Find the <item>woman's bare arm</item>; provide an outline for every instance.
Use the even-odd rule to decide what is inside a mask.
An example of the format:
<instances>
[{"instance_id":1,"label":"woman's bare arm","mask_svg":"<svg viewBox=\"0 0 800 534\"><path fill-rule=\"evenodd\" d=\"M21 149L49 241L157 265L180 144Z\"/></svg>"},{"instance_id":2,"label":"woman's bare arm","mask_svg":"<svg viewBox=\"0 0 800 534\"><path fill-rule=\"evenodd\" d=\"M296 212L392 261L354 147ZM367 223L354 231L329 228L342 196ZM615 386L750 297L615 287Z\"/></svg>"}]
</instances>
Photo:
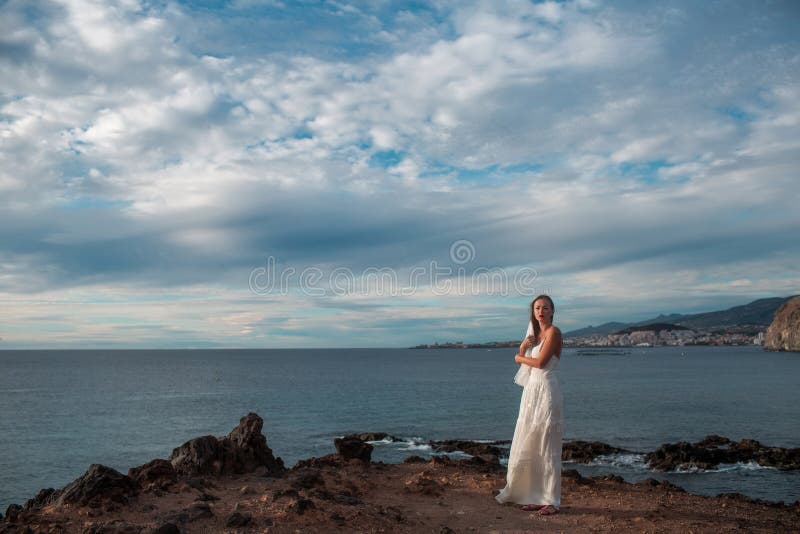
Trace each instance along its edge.
<instances>
[{"instance_id":1,"label":"woman's bare arm","mask_svg":"<svg viewBox=\"0 0 800 534\"><path fill-rule=\"evenodd\" d=\"M528 365L535 368L544 368L552 356L560 353L562 345L562 338L560 330L556 327L552 327L552 330L544 342L537 358L528 358L519 354L514 358L517 363Z\"/></svg>"}]
</instances>

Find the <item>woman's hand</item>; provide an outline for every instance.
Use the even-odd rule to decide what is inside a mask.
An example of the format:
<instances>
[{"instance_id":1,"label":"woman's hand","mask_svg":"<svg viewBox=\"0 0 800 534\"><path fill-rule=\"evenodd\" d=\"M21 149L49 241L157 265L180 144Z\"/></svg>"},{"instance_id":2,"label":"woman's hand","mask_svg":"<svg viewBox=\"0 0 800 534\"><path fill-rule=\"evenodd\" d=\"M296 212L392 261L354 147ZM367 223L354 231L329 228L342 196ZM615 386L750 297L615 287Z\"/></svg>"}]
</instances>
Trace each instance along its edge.
<instances>
[{"instance_id":1,"label":"woman's hand","mask_svg":"<svg viewBox=\"0 0 800 534\"><path fill-rule=\"evenodd\" d=\"M515 357L515 362L519 364L522 364L523 362L523 357L518 354L516 354Z\"/></svg>"},{"instance_id":2,"label":"woman's hand","mask_svg":"<svg viewBox=\"0 0 800 534\"><path fill-rule=\"evenodd\" d=\"M533 346L535 336L531 335L532 336L527 336L522 342L520 346L520 352L523 353L527 351L527 349Z\"/></svg>"}]
</instances>

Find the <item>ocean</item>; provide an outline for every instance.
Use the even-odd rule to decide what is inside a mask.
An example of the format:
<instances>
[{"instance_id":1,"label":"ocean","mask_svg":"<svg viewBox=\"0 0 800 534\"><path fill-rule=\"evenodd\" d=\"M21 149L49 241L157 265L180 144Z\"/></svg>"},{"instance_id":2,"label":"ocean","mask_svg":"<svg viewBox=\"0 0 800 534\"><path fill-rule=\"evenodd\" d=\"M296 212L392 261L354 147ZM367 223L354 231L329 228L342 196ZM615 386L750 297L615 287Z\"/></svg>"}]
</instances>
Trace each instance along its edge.
<instances>
[{"instance_id":1,"label":"ocean","mask_svg":"<svg viewBox=\"0 0 800 534\"><path fill-rule=\"evenodd\" d=\"M372 460L398 462L410 454L431 455L428 439L511 439L522 389L514 384L513 349L309 349L221 350L150 350L0 351L0 511L34 496L43 487L61 487L83 474L92 462L107 465L122 472L156 458L168 458L173 448L199 435L227 435L249 411L261 415L268 444L289 468L300 459L334 452L333 438L352 432L385 432L403 438L398 442L376 442ZM756 346L734 347L670 347L634 348L623 354L582 354L576 349L564 349L558 371L564 397L565 439L597 440L635 451L648 452L667 442L699 440L711 433L737 440L750 437L771 446L800 447L800 354L766 352ZM603 457L590 465L564 464L587 474L617 473L632 482L649 477L669 480L694 493L713 495L723 492L740 492L755 498L789 502L800 499L800 473L747 464L724 465L706 472L649 473L640 454Z\"/></svg>"}]
</instances>

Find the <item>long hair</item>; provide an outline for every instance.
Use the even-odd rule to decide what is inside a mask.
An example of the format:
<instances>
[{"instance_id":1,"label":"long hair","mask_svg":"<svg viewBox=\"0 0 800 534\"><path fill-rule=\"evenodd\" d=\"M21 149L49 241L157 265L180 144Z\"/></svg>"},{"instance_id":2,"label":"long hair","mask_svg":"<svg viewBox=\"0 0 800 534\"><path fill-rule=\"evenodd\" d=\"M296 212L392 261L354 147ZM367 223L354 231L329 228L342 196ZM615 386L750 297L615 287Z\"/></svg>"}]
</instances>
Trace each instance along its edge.
<instances>
[{"instance_id":1,"label":"long hair","mask_svg":"<svg viewBox=\"0 0 800 534\"><path fill-rule=\"evenodd\" d=\"M536 342L542 341L539 339L540 333L541 328L535 316L534 307L535 304L538 300L543 299L547 300L553 311L553 315L555 312L555 307L553 301L550 296L545 294L541 294L533 299L530 304L530 320L533 327L534 334Z\"/></svg>"}]
</instances>

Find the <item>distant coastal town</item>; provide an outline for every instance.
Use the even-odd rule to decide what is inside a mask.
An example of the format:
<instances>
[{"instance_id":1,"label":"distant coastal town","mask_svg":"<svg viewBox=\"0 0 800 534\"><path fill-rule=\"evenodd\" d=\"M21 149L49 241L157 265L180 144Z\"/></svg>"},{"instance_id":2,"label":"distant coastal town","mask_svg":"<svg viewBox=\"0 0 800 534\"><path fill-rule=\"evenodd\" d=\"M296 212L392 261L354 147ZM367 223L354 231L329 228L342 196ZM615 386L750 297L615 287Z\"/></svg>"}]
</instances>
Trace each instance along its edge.
<instances>
[{"instance_id":1,"label":"distant coastal town","mask_svg":"<svg viewBox=\"0 0 800 534\"><path fill-rule=\"evenodd\" d=\"M690 329L682 326L663 323L633 327L609 334L593 334L578 336L564 336L563 343L565 347L640 347L706 345L763 345L765 330L762 325L739 325L731 327L724 327L708 331ZM497 341L485 343L464 343L460 341L418 345L411 348L418 349L479 348L498 348L519 347L521 340Z\"/></svg>"}]
</instances>

